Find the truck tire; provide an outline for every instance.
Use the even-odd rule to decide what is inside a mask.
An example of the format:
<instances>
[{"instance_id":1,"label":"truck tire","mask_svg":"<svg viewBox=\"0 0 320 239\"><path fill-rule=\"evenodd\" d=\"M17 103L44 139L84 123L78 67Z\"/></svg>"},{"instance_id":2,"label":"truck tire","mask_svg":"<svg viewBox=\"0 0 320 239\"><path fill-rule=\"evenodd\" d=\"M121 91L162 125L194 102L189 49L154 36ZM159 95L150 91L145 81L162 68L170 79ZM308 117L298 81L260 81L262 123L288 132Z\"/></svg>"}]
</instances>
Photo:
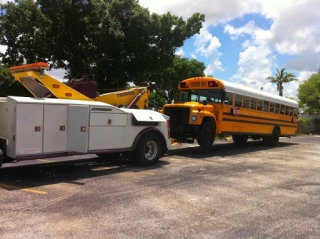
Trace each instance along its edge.
<instances>
[{"instance_id":1,"label":"truck tire","mask_svg":"<svg viewBox=\"0 0 320 239\"><path fill-rule=\"evenodd\" d=\"M209 120L204 120L202 123L202 124L198 133L197 140L198 143L201 147L206 148L211 147L214 142L216 134L216 130L215 123L213 123Z\"/></svg>"},{"instance_id":2,"label":"truck tire","mask_svg":"<svg viewBox=\"0 0 320 239\"><path fill-rule=\"evenodd\" d=\"M0 168L1 168L3 164L3 160L4 158L2 150L0 148Z\"/></svg>"},{"instance_id":3,"label":"truck tire","mask_svg":"<svg viewBox=\"0 0 320 239\"><path fill-rule=\"evenodd\" d=\"M232 138L235 144L239 145L243 145L247 142L248 138L248 136L246 135L232 135Z\"/></svg>"},{"instance_id":4,"label":"truck tire","mask_svg":"<svg viewBox=\"0 0 320 239\"><path fill-rule=\"evenodd\" d=\"M267 145L268 146L276 146L278 144L280 135L280 129L277 127L276 126L273 130L272 135L270 136L264 136L263 139L263 143Z\"/></svg>"},{"instance_id":5,"label":"truck tire","mask_svg":"<svg viewBox=\"0 0 320 239\"><path fill-rule=\"evenodd\" d=\"M164 145L163 147L162 142L159 136L155 134L146 134L142 136L142 137L139 141L136 148L133 153L131 157L130 157L132 162L138 165L145 166L153 165L157 163L162 155L163 155L163 151Z\"/></svg>"}]
</instances>

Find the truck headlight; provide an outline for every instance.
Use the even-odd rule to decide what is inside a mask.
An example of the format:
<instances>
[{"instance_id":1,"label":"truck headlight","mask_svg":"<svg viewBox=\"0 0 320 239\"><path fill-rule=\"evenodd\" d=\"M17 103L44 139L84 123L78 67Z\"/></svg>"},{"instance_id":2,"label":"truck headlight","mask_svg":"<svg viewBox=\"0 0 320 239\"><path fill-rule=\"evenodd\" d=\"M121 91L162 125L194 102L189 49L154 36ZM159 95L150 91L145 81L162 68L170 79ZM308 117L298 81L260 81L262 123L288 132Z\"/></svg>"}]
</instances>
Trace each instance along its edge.
<instances>
[{"instance_id":1,"label":"truck headlight","mask_svg":"<svg viewBox=\"0 0 320 239\"><path fill-rule=\"evenodd\" d=\"M197 115L192 115L192 120L193 122L197 121Z\"/></svg>"}]
</instances>

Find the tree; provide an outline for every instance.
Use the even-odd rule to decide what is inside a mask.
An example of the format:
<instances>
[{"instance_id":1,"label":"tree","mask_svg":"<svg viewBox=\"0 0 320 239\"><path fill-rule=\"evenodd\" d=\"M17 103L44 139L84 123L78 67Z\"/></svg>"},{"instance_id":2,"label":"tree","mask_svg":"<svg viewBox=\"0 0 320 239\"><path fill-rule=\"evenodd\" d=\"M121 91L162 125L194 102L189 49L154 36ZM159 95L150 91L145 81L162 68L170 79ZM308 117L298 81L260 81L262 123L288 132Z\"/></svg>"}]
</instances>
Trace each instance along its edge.
<instances>
[{"instance_id":1,"label":"tree","mask_svg":"<svg viewBox=\"0 0 320 239\"><path fill-rule=\"evenodd\" d=\"M285 68L282 68L280 72L277 68L277 74L273 77L268 77L267 80L271 81L273 83L277 83L277 90L279 91L279 95L282 96L283 96L283 84L288 83L292 81L297 81L299 80L295 78L296 76L294 74L285 72Z\"/></svg>"},{"instance_id":2,"label":"tree","mask_svg":"<svg viewBox=\"0 0 320 239\"><path fill-rule=\"evenodd\" d=\"M137 0L59 0L55 1L39 0L16 0L15 3L0 4L0 45L8 45L8 50L0 56L3 57L3 62L10 66L23 63L31 63L37 61L45 61L51 63L52 68L64 68L67 72L67 78L77 78L85 73L90 78L97 81L101 88L116 88L123 87L128 80L136 82L148 80L151 74L158 74L171 65L173 61L175 49L182 46L184 41L201 30L204 15L196 13L186 20L168 13L162 15L150 14L149 10L139 5Z\"/></svg>"},{"instance_id":3,"label":"tree","mask_svg":"<svg viewBox=\"0 0 320 239\"><path fill-rule=\"evenodd\" d=\"M162 89L165 90L170 90L174 88L176 88L180 81L181 81L188 78L199 76L204 76L204 74L205 66L203 62L198 61L194 59L190 59L178 56L175 56L171 65L162 71L157 74L154 74L152 79L156 81L158 86Z\"/></svg>"},{"instance_id":4,"label":"tree","mask_svg":"<svg viewBox=\"0 0 320 239\"><path fill-rule=\"evenodd\" d=\"M15 96L31 96L31 93L24 88L18 81L16 81L10 73L7 67L4 65L0 63L0 97Z\"/></svg>"},{"instance_id":5,"label":"tree","mask_svg":"<svg viewBox=\"0 0 320 239\"><path fill-rule=\"evenodd\" d=\"M317 74L312 74L310 78L302 83L300 85L298 89L298 96L302 104L306 104L310 113L319 113L320 111L320 73L315 73Z\"/></svg>"}]
</instances>

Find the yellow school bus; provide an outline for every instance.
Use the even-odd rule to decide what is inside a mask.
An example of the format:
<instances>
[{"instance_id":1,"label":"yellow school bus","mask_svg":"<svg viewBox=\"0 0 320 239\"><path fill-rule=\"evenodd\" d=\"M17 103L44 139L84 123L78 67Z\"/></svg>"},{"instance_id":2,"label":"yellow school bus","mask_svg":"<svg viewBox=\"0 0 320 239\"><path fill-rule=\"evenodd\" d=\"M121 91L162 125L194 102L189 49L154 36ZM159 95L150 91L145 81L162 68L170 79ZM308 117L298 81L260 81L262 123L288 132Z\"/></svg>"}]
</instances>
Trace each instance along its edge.
<instances>
[{"instance_id":1,"label":"yellow school bus","mask_svg":"<svg viewBox=\"0 0 320 239\"><path fill-rule=\"evenodd\" d=\"M279 137L288 137L297 135L298 105L296 101L283 97L215 78L207 77L197 77L184 80L178 84L178 96L174 104L165 104L162 112L170 117L171 138L188 142L196 140L201 147L210 147L214 142L216 135L231 135L235 144L245 144L249 138L256 140L262 139L267 145L274 146L279 142Z\"/></svg>"}]
</instances>

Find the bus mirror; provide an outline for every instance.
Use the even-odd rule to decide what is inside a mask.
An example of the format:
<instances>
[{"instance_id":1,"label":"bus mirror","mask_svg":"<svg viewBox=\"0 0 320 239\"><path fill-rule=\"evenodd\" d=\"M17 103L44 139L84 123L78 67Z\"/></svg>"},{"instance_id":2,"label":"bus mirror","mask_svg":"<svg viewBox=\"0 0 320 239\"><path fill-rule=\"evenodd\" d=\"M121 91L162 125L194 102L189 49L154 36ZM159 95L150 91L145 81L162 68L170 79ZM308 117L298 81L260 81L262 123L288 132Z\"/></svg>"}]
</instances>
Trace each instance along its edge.
<instances>
[{"instance_id":1,"label":"bus mirror","mask_svg":"<svg viewBox=\"0 0 320 239\"><path fill-rule=\"evenodd\" d=\"M203 105L207 105L209 103L205 100L201 103L203 103Z\"/></svg>"}]
</instances>

